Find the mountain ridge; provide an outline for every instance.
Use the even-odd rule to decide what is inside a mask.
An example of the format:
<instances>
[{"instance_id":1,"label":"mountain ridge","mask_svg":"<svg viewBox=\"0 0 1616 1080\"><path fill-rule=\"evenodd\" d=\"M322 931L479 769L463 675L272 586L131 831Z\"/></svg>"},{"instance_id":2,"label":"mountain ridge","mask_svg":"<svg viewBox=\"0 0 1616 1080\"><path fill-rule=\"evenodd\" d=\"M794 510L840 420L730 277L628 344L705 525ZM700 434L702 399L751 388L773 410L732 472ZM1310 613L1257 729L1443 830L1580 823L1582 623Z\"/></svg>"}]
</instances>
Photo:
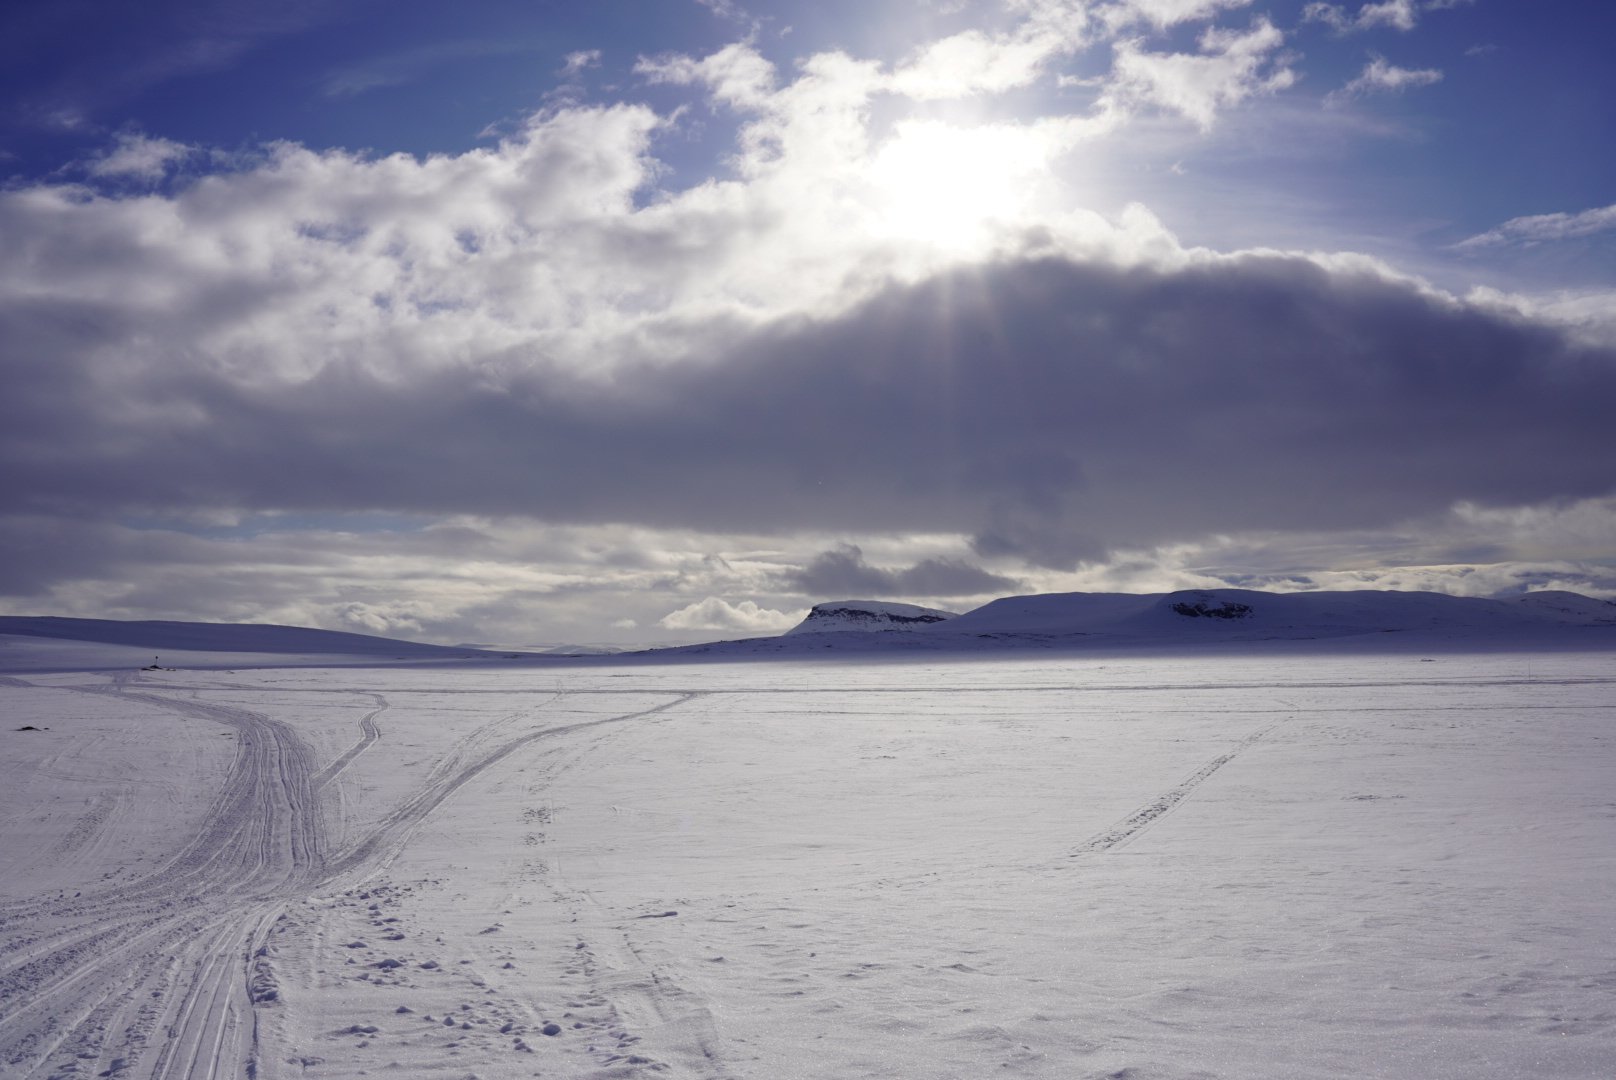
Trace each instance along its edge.
<instances>
[{"instance_id":1,"label":"mountain ridge","mask_svg":"<svg viewBox=\"0 0 1616 1080\"><path fill-rule=\"evenodd\" d=\"M1539 592L1503 599L1393 590L1348 590L1281 593L1219 588L1155 593L1048 593L1000 598L945 621L868 633L854 626L838 632L747 639L656 650L665 655L823 655L826 650L863 654L937 651L958 652L1035 648L1140 648L1271 643L1343 642L1399 639L1422 646L1506 647L1539 645L1616 648L1616 603L1567 592Z\"/></svg>"},{"instance_id":2,"label":"mountain ridge","mask_svg":"<svg viewBox=\"0 0 1616 1080\"><path fill-rule=\"evenodd\" d=\"M826 601L814 605L800 623L784 632L783 636L833 632L885 632L915 629L957 618L959 613L898 602L861 600Z\"/></svg>"},{"instance_id":3,"label":"mountain ridge","mask_svg":"<svg viewBox=\"0 0 1616 1080\"><path fill-rule=\"evenodd\" d=\"M477 662L568 664L672 661L902 656L919 653L1002 654L1028 650L1144 650L1224 646L1356 647L1464 651L1519 648L1616 649L1616 603L1569 592L1541 592L1501 599L1418 592L1367 590L1273 593L1240 589L1201 589L1159 593L1049 593L999 598L962 614L887 601L833 601L815 605L803 622L783 634L592 656L483 651L344 632L281 625L100 620L39 616L0 616L0 669L21 670L25 666L66 669L127 667L153 652L186 666L308 666L322 663Z\"/></svg>"}]
</instances>

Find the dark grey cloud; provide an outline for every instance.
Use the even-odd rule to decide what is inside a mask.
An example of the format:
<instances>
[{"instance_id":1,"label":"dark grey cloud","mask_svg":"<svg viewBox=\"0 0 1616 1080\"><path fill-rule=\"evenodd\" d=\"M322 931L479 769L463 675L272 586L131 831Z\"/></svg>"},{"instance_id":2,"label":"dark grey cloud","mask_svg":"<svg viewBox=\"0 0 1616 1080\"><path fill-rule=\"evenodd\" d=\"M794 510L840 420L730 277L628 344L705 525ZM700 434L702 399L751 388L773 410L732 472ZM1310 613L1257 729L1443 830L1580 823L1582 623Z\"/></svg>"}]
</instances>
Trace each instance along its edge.
<instances>
[{"instance_id":1,"label":"dark grey cloud","mask_svg":"<svg viewBox=\"0 0 1616 1080\"><path fill-rule=\"evenodd\" d=\"M1019 261L892 288L839 317L779 322L684 361L581 374L520 351L431 369L333 360L305 379L236 372L179 343L169 354L125 353L124 342L163 334L160 318L108 303L0 308L8 391L0 405L0 490L12 512L96 514L205 508L515 515L566 523L618 522L709 530L958 531L975 535L980 549L1058 567L1109 550L1241 530L1362 528L1438 512L1458 500L1509 506L1616 491L1616 355L1527 320L1464 304L1369 272L1331 270L1299 257L1249 255L1170 269L1122 269L1051 259Z\"/></svg>"},{"instance_id":2,"label":"dark grey cloud","mask_svg":"<svg viewBox=\"0 0 1616 1080\"><path fill-rule=\"evenodd\" d=\"M785 590L813 596L870 599L923 596L934 597L1000 595L1017 591L1020 583L1015 579L992 573L962 561L939 558L925 559L907 568L891 569L869 565L858 545L844 544L817 555L805 566L782 575L781 587Z\"/></svg>"}]
</instances>

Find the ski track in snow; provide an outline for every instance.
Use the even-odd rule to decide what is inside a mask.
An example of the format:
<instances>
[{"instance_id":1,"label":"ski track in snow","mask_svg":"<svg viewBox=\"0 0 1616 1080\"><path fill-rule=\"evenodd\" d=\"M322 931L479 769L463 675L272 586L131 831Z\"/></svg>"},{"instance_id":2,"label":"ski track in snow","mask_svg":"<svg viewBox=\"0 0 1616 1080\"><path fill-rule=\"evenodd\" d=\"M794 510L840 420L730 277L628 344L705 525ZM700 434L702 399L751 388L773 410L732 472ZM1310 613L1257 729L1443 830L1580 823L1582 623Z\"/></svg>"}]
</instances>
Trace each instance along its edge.
<instances>
[{"instance_id":1,"label":"ski track in snow","mask_svg":"<svg viewBox=\"0 0 1616 1080\"><path fill-rule=\"evenodd\" d=\"M1206 763L1178 784L1155 797L1106 830L1083 843L1071 854L1073 858L1088 854L1116 849L1126 845L1177 806L1197 788L1223 767L1287 721L1280 721L1243 738L1230 750Z\"/></svg>"},{"instance_id":2,"label":"ski track in snow","mask_svg":"<svg viewBox=\"0 0 1616 1080\"><path fill-rule=\"evenodd\" d=\"M255 939L284 898L302 893L323 869L323 822L313 799L313 753L290 728L255 712L118 689L76 688L84 692L115 693L191 717L221 723L237 732L237 753L200 832L161 868L140 880L65 899L20 901L0 907L0 1062L11 1075L53 1077L112 1075L138 1077L189 1078L232 1074L251 1054L252 1012L242 971ZM34 937L28 927L45 918L57 928Z\"/></svg>"},{"instance_id":3,"label":"ski track in snow","mask_svg":"<svg viewBox=\"0 0 1616 1080\"><path fill-rule=\"evenodd\" d=\"M367 695L372 698L377 707L360 720L361 738L357 743L317 774L311 785L317 790L325 786L381 737L381 730L374 719L388 708L388 701L379 692Z\"/></svg>"},{"instance_id":4,"label":"ski track in snow","mask_svg":"<svg viewBox=\"0 0 1616 1080\"><path fill-rule=\"evenodd\" d=\"M370 694L377 706L360 721L361 740L323 768L317 768L313 750L290 726L258 712L133 689L139 680L127 672L105 687L62 687L65 691L119 696L234 730L238 750L199 832L159 869L136 881L84 890L71 898L38 897L0 905L0 1076L45 1080L108 1076L128 1080L180 1080L257 1075L259 1052L255 1006L277 998L274 970L262 960L270 928L288 906L341 879L359 879L385 866L422 821L463 786L529 743L655 715L699 696L687 691L651 709L490 740L514 715L473 731L422 788L345 851L330 852L318 792L382 737L376 718L389 706L382 694ZM95 831L91 819L69 834L69 844ZM2 685L39 690L33 683L0 675ZM99 802L90 813L104 818L113 807Z\"/></svg>"}]
</instances>

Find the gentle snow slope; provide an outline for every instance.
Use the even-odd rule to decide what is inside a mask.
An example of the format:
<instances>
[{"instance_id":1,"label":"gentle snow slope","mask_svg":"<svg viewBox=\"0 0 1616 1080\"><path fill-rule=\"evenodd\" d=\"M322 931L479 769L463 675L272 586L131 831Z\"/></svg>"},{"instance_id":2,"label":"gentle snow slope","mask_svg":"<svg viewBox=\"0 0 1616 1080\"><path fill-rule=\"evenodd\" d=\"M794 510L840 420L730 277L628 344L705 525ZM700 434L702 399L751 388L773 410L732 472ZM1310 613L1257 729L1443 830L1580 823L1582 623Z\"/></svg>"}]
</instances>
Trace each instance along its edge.
<instances>
[{"instance_id":1,"label":"gentle snow slope","mask_svg":"<svg viewBox=\"0 0 1616 1080\"><path fill-rule=\"evenodd\" d=\"M462 647L451 648L350 633L267 624L234 624L99 620L47 617L0 616L0 671L99 670L136 668L151 665L197 667L299 666L433 660L494 659L499 655Z\"/></svg>"}]
</instances>

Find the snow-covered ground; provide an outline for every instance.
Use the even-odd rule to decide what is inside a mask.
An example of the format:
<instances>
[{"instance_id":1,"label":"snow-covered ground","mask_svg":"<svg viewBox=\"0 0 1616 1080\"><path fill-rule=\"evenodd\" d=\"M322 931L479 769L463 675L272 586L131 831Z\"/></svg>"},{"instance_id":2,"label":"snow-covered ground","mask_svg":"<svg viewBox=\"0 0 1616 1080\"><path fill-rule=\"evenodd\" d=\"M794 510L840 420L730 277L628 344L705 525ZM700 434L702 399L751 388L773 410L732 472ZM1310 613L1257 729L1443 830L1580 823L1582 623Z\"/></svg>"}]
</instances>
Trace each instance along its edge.
<instances>
[{"instance_id":1,"label":"snow-covered ground","mask_svg":"<svg viewBox=\"0 0 1616 1080\"><path fill-rule=\"evenodd\" d=\"M893 662L334 667L48 673L34 655L0 682L0 1077L316 1077L1071 1078L1610 1077L1616 1051L1616 666L1610 653L1219 654L1186 651L1133 658L1103 654Z\"/></svg>"}]
</instances>

